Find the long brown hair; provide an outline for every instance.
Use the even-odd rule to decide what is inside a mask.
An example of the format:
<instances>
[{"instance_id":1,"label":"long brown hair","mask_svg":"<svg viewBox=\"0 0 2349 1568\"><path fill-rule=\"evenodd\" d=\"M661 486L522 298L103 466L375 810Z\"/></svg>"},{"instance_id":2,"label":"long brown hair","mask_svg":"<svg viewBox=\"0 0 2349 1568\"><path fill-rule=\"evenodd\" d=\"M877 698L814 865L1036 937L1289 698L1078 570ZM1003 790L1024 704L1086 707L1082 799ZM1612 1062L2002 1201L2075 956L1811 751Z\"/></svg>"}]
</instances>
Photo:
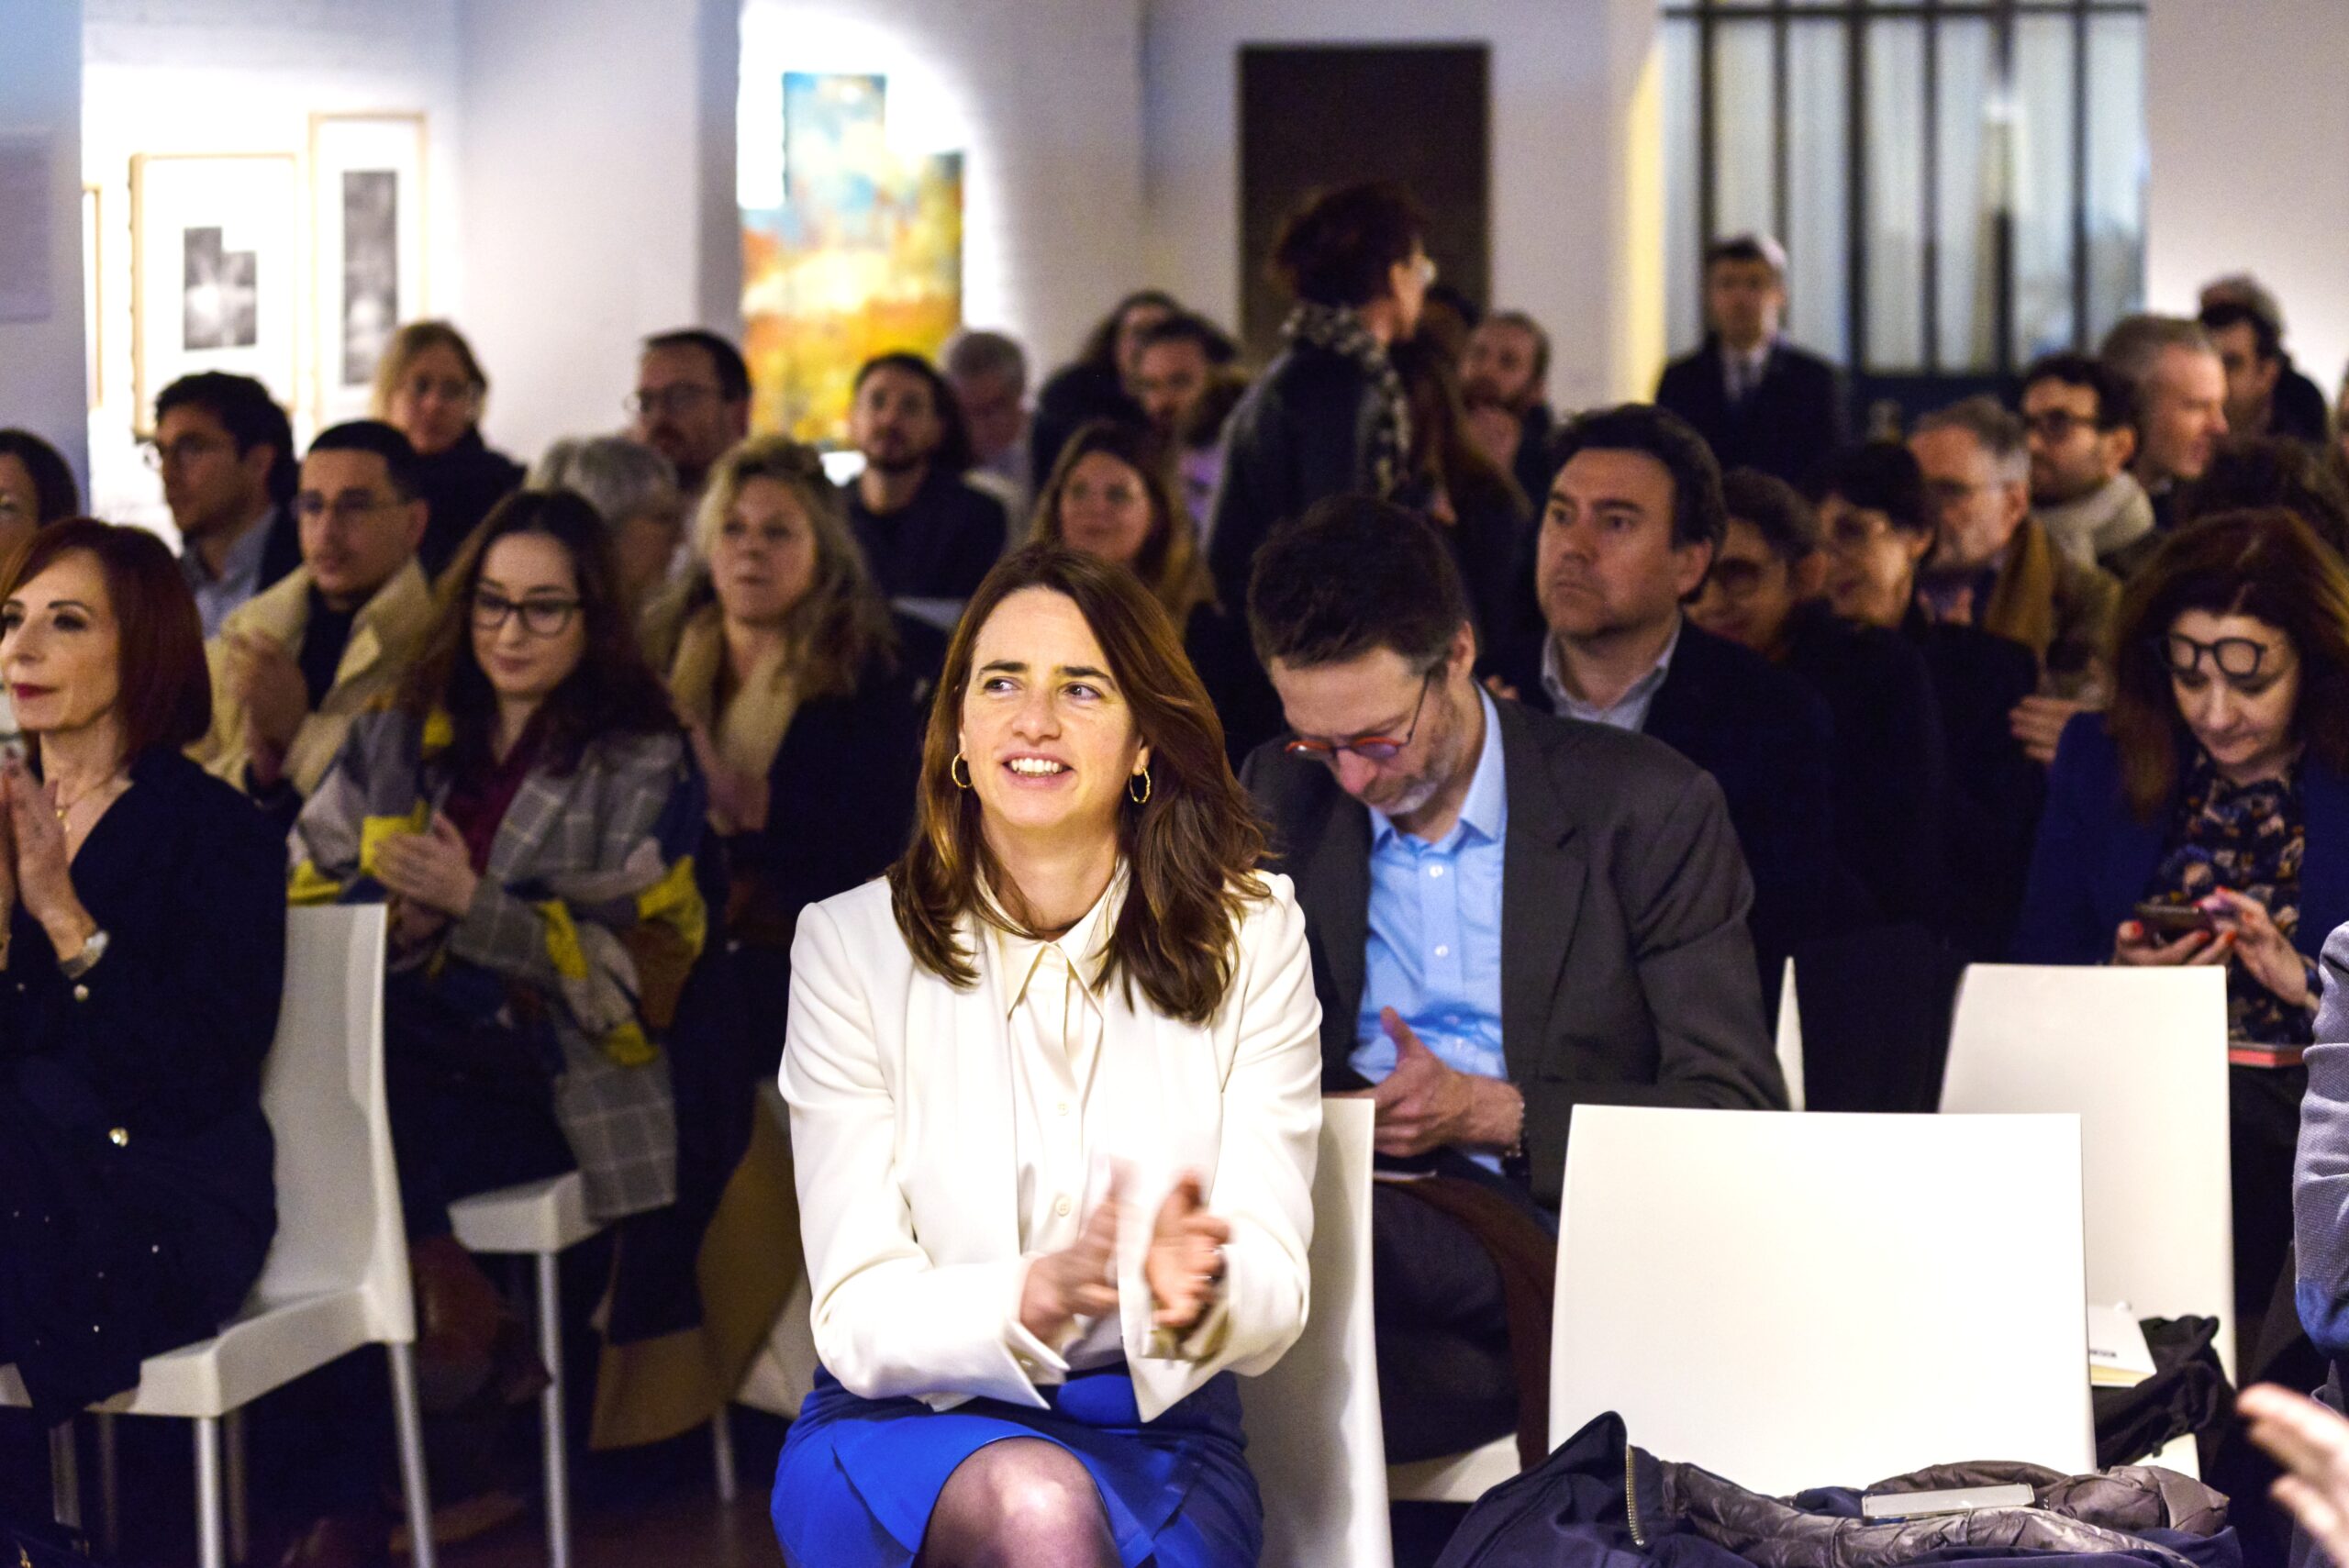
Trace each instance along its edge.
<instances>
[{"instance_id":1,"label":"long brown hair","mask_svg":"<svg viewBox=\"0 0 2349 1568\"><path fill-rule=\"evenodd\" d=\"M444 573L437 588L435 623L419 658L394 698L394 705L422 726L437 709L447 713L453 726L453 759L460 768L485 763L492 755L497 700L473 647L472 602L486 555L498 539L523 533L545 534L563 549L574 572L586 642L579 666L546 698L540 711L549 769L559 775L573 770L588 744L609 733L659 734L679 728L664 688L642 658L621 590L606 526L590 502L568 490L512 493L494 506Z\"/></svg>"},{"instance_id":2,"label":"long brown hair","mask_svg":"<svg viewBox=\"0 0 2349 1568\"><path fill-rule=\"evenodd\" d=\"M2278 508L2218 514L2178 529L2166 539L2125 588L2113 628L2115 693L2105 722L2119 752L2127 802L2139 819L2152 822L2173 798L2194 741L2180 716L2162 640L2179 615L2191 611L2256 617L2288 636L2302 665L2294 727L2316 759L2336 773L2349 774L2349 571L2299 517Z\"/></svg>"},{"instance_id":3,"label":"long brown hair","mask_svg":"<svg viewBox=\"0 0 2349 1568\"><path fill-rule=\"evenodd\" d=\"M1130 568L1166 611L1180 634L1194 608L1215 596L1213 584L1197 547L1196 530L1188 515L1178 506L1171 483L1166 454L1153 434L1134 425L1099 418L1079 428L1065 443L1037 503L1030 536L1036 541L1056 545L1065 544L1060 513L1063 495L1076 464L1091 453L1105 453L1137 473L1152 517L1150 529Z\"/></svg>"},{"instance_id":4,"label":"long brown hair","mask_svg":"<svg viewBox=\"0 0 2349 1568\"><path fill-rule=\"evenodd\" d=\"M1230 770L1219 719L1163 610L1130 572L1060 546L1031 542L998 562L973 595L952 639L927 728L913 842L888 873L896 918L918 964L962 988L977 983L977 967L957 935L964 916L996 920L982 889L1007 890L1004 871L985 842L977 792L958 787L953 776L961 713L979 630L1006 597L1039 586L1070 597L1086 620L1152 754L1147 801L1120 809L1117 838L1131 883L1109 941L1103 982L1114 974L1167 1016L1205 1023L1223 1002L1236 965L1238 929L1245 903L1268 896L1257 868L1266 846L1252 806Z\"/></svg>"}]
</instances>

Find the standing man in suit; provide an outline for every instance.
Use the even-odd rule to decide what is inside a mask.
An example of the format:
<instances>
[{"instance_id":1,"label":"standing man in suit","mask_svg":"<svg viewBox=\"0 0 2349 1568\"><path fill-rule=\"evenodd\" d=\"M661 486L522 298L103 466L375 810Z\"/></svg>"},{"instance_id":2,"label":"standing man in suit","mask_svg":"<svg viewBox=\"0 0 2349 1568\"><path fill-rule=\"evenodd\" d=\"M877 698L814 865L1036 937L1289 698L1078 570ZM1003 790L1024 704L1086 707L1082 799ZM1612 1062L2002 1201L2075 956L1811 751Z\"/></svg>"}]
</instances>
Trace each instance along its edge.
<instances>
[{"instance_id":1,"label":"standing man in suit","mask_svg":"<svg viewBox=\"0 0 2349 1568\"><path fill-rule=\"evenodd\" d=\"M1365 496L1325 500L1270 539L1256 559L1249 598L1252 637L1295 735L1252 753L1243 773L1305 913L1320 1015L1325 1087L1372 1093L1380 1155L1430 1179L1380 1184L1374 1196L1374 1273L1388 1456L1400 1461L1460 1451L1508 1431L1520 1416L1519 1388L1546 1386L1547 1289L1571 1110L1582 1102L1738 1108L1783 1106L1786 1091L1765 1029L1745 922L1751 886L1716 784L1666 746L1608 727L1558 718L1489 696L1473 680L1476 638L1461 580L1442 540L1410 513ZM1529 1276L1541 1304L1524 1311Z\"/></svg>"},{"instance_id":2,"label":"standing man in suit","mask_svg":"<svg viewBox=\"0 0 2349 1568\"><path fill-rule=\"evenodd\" d=\"M1753 467L1801 487L1820 462L1846 439L1848 419L1842 374L1831 362L1790 345L1779 334L1786 300L1787 259L1783 249L1768 236L1743 235L1713 242L1705 252L1704 291L1709 334L1700 349L1665 367L1654 400L1695 428L1709 443L1721 468Z\"/></svg>"}]
</instances>

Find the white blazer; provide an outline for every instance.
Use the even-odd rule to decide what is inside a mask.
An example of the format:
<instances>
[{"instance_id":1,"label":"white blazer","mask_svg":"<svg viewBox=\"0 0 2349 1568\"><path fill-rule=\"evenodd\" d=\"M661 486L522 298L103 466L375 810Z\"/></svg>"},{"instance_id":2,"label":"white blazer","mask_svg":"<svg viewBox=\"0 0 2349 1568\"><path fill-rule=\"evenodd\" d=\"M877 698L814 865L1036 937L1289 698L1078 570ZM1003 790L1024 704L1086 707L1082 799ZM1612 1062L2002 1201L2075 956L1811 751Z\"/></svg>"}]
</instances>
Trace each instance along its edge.
<instances>
[{"instance_id":1,"label":"white blazer","mask_svg":"<svg viewBox=\"0 0 2349 1568\"><path fill-rule=\"evenodd\" d=\"M822 1362L847 1389L868 1399L913 1395L941 1409L978 1396L1041 1408L1045 1405L1010 1336L1029 1261L1020 1254L1008 1029L992 949L966 917L962 937L980 978L964 990L918 966L894 919L887 884L878 880L802 910L794 941L788 1031L778 1080L788 1105L816 1348ZM1122 1336L1141 1418L1150 1421L1221 1371L1264 1372L1297 1339L1307 1319L1311 1188L1320 1114L1319 1021L1303 919L1288 877L1268 873L1271 897L1245 907L1230 995L1204 1028L1160 1016L1137 989L1112 983L1101 996L1106 1021L1094 1093L1108 1153L1129 1167L1119 1246ZM1209 1208L1233 1228L1215 1331L1187 1337L1202 1359L1153 1358L1151 1296L1140 1272L1151 1217L1183 1171L1203 1174Z\"/></svg>"}]
</instances>

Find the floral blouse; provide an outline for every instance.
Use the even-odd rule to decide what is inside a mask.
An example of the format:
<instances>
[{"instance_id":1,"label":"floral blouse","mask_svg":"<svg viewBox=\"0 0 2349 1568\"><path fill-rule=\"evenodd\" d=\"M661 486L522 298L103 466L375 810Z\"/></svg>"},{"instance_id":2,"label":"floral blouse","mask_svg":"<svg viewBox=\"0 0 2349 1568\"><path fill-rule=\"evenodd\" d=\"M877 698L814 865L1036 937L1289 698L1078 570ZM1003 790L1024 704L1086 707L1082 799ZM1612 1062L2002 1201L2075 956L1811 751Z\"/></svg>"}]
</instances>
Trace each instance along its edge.
<instances>
[{"instance_id":1,"label":"floral blouse","mask_svg":"<svg viewBox=\"0 0 2349 1568\"><path fill-rule=\"evenodd\" d=\"M2291 941L2299 926L2301 870L2307 843L2298 762L2281 778L2239 786L2225 781L2205 753L2197 751L2171 825L2165 854L2145 897L2152 902L2188 906L2224 887L2261 902L2283 938ZM2229 1039L2276 1046L2306 1046L2312 1039L2313 1012L2286 1003L2254 978L2238 960L2228 968ZM2311 996L2318 992L2319 977L2314 961L2301 953Z\"/></svg>"}]
</instances>

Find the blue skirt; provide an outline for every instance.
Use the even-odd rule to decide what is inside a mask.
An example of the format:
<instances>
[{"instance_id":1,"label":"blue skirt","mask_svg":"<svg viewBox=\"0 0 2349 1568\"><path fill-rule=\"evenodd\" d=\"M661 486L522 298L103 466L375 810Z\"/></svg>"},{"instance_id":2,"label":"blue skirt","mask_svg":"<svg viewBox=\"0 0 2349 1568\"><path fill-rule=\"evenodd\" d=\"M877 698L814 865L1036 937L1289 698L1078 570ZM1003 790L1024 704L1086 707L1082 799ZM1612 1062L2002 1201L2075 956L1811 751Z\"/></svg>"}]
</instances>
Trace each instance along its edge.
<instances>
[{"instance_id":1,"label":"blue skirt","mask_svg":"<svg viewBox=\"0 0 2349 1568\"><path fill-rule=\"evenodd\" d=\"M785 1562L796 1568L906 1568L918 1551L940 1494L955 1469L979 1449L1004 1439L1043 1439L1075 1456L1095 1481L1124 1568L1152 1560L1163 1568L1253 1568L1264 1537L1261 1500L1244 1459L1239 1394L1232 1373L1221 1373L1146 1426L1140 1419L1131 1380L1121 1363L1072 1374L1067 1384L1041 1390L1050 1407L1041 1410L979 1397L941 1413L909 1396L871 1401L853 1395L822 1369L782 1449L770 1510Z\"/></svg>"}]
</instances>

